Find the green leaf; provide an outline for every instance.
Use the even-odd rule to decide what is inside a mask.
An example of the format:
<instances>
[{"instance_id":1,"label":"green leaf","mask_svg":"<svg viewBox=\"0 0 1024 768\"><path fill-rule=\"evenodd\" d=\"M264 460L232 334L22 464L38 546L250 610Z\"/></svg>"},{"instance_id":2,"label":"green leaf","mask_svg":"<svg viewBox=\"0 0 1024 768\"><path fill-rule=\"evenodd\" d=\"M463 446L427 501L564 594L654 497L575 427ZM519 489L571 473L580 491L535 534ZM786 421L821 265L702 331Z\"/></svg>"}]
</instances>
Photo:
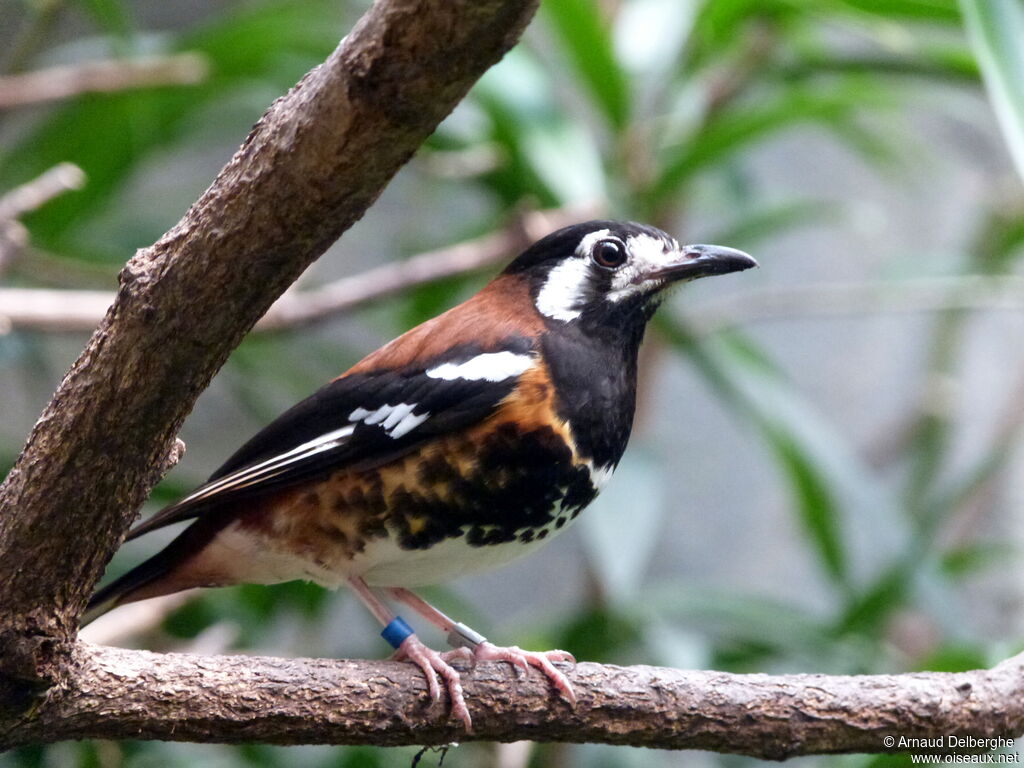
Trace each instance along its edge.
<instances>
[{"instance_id":1,"label":"green leaf","mask_svg":"<svg viewBox=\"0 0 1024 768\"><path fill-rule=\"evenodd\" d=\"M838 634L857 632L864 634L876 634L881 628L885 620L895 608L904 603L911 589L913 563L909 557L887 569L877 578L874 583L855 600L850 602L836 624L836 630Z\"/></svg>"},{"instance_id":2,"label":"green leaf","mask_svg":"<svg viewBox=\"0 0 1024 768\"><path fill-rule=\"evenodd\" d=\"M642 640L641 626L632 617L621 612L602 608L595 608L578 611L570 616L558 636L558 647L571 649L574 654L581 658L600 663L622 663L622 653Z\"/></svg>"},{"instance_id":3,"label":"green leaf","mask_svg":"<svg viewBox=\"0 0 1024 768\"><path fill-rule=\"evenodd\" d=\"M936 650L915 666L921 671L938 672L961 672L987 668L990 662L986 655L981 649L967 645L957 644L958 645L947 644Z\"/></svg>"},{"instance_id":4,"label":"green leaf","mask_svg":"<svg viewBox=\"0 0 1024 768\"><path fill-rule=\"evenodd\" d=\"M711 117L696 134L683 141L675 151L669 153L663 170L648 194L655 205L678 192L679 188L696 173L712 165L719 165L740 150L785 128L800 122L815 122L834 123L845 119L865 105L878 104L880 95L877 89L856 83L846 83L844 87L832 86L826 90L798 88L785 88L775 99L754 105L744 103Z\"/></svg>"},{"instance_id":5,"label":"green leaf","mask_svg":"<svg viewBox=\"0 0 1024 768\"><path fill-rule=\"evenodd\" d=\"M694 588L676 584L661 584L646 589L644 599L637 609L645 622L650 618L670 619L674 622L684 622L701 628L702 632L711 633L721 638L745 641L756 639L776 650L794 651L821 649L834 641L825 622L798 608L760 595L752 596Z\"/></svg>"},{"instance_id":6,"label":"green leaf","mask_svg":"<svg viewBox=\"0 0 1024 768\"><path fill-rule=\"evenodd\" d=\"M959 15L956 5L956 0L841 0L841 4L846 5L853 9L879 16L885 19L902 19L954 23L959 21Z\"/></svg>"},{"instance_id":7,"label":"green leaf","mask_svg":"<svg viewBox=\"0 0 1024 768\"><path fill-rule=\"evenodd\" d=\"M78 0L78 4L86 10L96 23L112 35L122 38L127 38L132 30L132 21L130 15L121 0Z\"/></svg>"},{"instance_id":8,"label":"green leaf","mask_svg":"<svg viewBox=\"0 0 1024 768\"><path fill-rule=\"evenodd\" d=\"M987 568L998 566L1010 566L1013 561L1020 553L1018 547L1007 541L984 541L965 545L948 550L943 556L941 564L942 571L951 577L960 577L975 573Z\"/></svg>"},{"instance_id":9,"label":"green leaf","mask_svg":"<svg viewBox=\"0 0 1024 768\"><path fill-rule=\"evenodd\" d=\"M601 10L595 0L545 0L543 7L568 56L595 103L612 126L617 130L623 129L628 121L630 107L629 84L615 57L610 27L601 17Z\"/></svg>"},{"instance_id":10,"label":"green leaf","mask_svg":"<svg viewBox=\"0 0 1024 768\"><path fill-rule=\"evenodd\" d=\"M791 434L768 427L766 431L780 466L787 474L798 505L802 521L818 548L820 557L834 580L843 584L847 578L848 564L841 537L839 522L840 511L835 496L829 486L828 480L816 465L812 456L797 443Z\"/></svg>"},{"instance_id":11,"label":"green leaf","mask_svg":"<svg viewBox=\"0 0 1024 768\"><path fill-rule=\"evenodd\" d=\"M1024 5L1018 0L961 0L961 6L970 41L978 60L987 90L1005 139L1020 176L1024 180L1024 42Z\"/></svg>"},{"instance_id":12,"label":"green leaf","mask_svg":"<svg viewBox=\"0 0 1024 768\"><path fill-rule=\"evenodd\" d=\"M600 160L592 142L576 123L570 120L554 94L549 73L524 49L516 48L485 75L471 93L472 104L482 112L486 126L476 140L500 148L503 161L498 168L478 178L480 183L494 192L506 206L514 206L527 197L541 207L563 206L586 195L586 200L601 195L604 184Z\"/></svg>"}]
</instances>

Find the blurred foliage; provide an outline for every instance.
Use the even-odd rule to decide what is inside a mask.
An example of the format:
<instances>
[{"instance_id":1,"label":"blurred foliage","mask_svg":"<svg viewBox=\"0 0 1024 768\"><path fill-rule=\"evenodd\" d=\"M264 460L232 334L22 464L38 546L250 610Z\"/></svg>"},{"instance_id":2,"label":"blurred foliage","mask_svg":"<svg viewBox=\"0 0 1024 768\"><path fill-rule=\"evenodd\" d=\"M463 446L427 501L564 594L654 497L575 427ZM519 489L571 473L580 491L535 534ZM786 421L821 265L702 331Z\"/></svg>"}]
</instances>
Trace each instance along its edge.
<instances>
[{"instance_id":1,"label":"blurred foliage","mask_svg":"<svg viewBox=\"0 0 1024 768\"><path fill-rule=\"evenodd\" d=\"M884 177L927 154L918 137L887 122L927 84L932 90L980 92L982 75L1017 163L1024 152L1024 14L1017 0L984 1L950 0L546 0L525 41L488 74L425 147L412 172L486 201L475 219L451 224L451 241L491 230L522 205L557 206L604 201L611 214L684 231L700 194L718 195L727 214L717 224L721 241L748 249L808 225L843 218L834 204L813 200L778 201L746 171L754 149L808 128L836 142ZM921 394L878 463L813 403L765 347L738 329L707 337L666 307L652 332L655 347L685 360L738 423L761 442L789 501L825 605L814 609L799 599L780 601L650 576L649 563L672 508L660 481L664 463L639 446L582 524L587 586L575 612L519 628L518 644L569 648L583 659L739 670L862 673L923 669L956 670L991 664L1020 644L971 634L950 597L959 587L1018 556L1013 546L956 523L993 489L1019 441L1020 421L1010 392L1003 428L967 468L951 460L958 436L954 411L934 394L965 365L964 335L971 313L949 310L930 318ZM198 15L149 27L139 5L117 0L20 0L8 13L7 73L59 61L190 51L206 57L212 75L199 85L84 96L21 116L0 113L0 191L26 182L59 161L74 161L88 173L89 185L25 217L33 246L3 277L16 284L109 285L126 256L172 225L267 105L326 55L367 4L361 1L222 2ZM308 652L337 652L324 635L337 624L336 601L314 586L290 584L212 592L178 610L144 642L149 647L203 647L217 627L228 627L228 647L274 649L276 641L301 634ZM411 764L417 750L90 743L25 749L0 757L2 768L48 766L374 766ZM357 354L333 339L296 333L249 339L221 376L245 417L260 424ZM1024 239L1020 205L979 211L977 235L951 269L960 274L1006 274L1017 269ZM543 745L532 751L531 766L676 765L691 758L614 748ZM446 307L473 281L462 278L418 290L376 316L395 332ZM58 379L45 339L12 333L0 338L0 365L19 369L28 387ZM483 765L495 758L488 745L466 745L447 754L445 766ZM853 540L853 525L884 530L885 546L866 559ZM848 757L805 760L859 766L906 765L906 757ZM440 588L430 595L472 623L473 609ZM155 184L152 172L180 163L200 170ZM178 481L163 483L154 497L164 503L186 490ZM704 755L702 764L738 765L753 761ZM0 444L0 462L8 468L18 446ZM427 752L420 765L436 765L441 756ZM925 642L908 625L927 627ZM118 557L110 573L130 566ZM433 203L403 200L408 209ZM141 188L157 202L139 202Z\"/></svg>"}]
</instances>

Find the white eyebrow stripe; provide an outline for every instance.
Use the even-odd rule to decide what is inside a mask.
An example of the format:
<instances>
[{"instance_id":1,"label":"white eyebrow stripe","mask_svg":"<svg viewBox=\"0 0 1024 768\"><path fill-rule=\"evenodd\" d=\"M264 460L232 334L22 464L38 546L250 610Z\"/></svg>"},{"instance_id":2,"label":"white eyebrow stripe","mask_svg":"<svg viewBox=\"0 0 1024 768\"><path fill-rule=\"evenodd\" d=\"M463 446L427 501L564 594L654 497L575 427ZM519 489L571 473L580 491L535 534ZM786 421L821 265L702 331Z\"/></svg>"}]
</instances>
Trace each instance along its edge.
<instances>
[{"instance_id":1,"label":"white eyebrow stripe","mask_svg":"<svg viewBox=\"0 0 1024 768\"><path fill-rule=\"evenodd\" d=\"M181 503L195 501L234 487L246 487L259 480L270 479L265 476L289 465L330 449L340 444L351 435L355 427L350 424L302 444L284 453L276 455L257 464L245 467L202 487L183 499Z\"/></svg>"},{"instance_id":2,"label":"white eyebrow stripe","mask_svg":"<svg viewBox=\"0 0 1024 768\"><path fill-rule=\"evenodd\" d=\"M597 241L610 235L610 229L602 229L586 234L580 241L575 251L576 254L581 257L588 257L594 245Z\"/></svg>"},{"instance_id":3,"label":"white eyebrow stripe","mask_svg":"<svg viewBox=\"0 0 1024 768\"><path fill-rule=\"evenodd\" d=\"M505 351L496 353L486 353L478 355L464 362L458 363L449 362L427 370L426 375L431 378L453 381L458 380L498 382L520 375L534 365L534 356Z\"/></svg>"}]
</instances>

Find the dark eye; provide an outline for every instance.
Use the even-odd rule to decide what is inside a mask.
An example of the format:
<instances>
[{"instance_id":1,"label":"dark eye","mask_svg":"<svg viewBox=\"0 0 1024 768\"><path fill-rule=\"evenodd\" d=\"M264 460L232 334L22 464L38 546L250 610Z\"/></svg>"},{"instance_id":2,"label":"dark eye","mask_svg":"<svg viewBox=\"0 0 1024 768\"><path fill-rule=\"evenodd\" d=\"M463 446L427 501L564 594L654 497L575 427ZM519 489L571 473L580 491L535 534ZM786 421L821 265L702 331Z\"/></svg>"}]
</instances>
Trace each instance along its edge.
<instances>
[{"instance_id":1,"label":"dark eye","mask_svg":"<svg viewBox=\"0 0 1024 768\"><path fill-rule=\"evenodd\" d=\"M602 267L611 269L621 266L626 260L626 254L625 249L622 243L616 240L608 239L597 242L593 248L591 256L595 263Z\"/></svg>"}]
</instances>

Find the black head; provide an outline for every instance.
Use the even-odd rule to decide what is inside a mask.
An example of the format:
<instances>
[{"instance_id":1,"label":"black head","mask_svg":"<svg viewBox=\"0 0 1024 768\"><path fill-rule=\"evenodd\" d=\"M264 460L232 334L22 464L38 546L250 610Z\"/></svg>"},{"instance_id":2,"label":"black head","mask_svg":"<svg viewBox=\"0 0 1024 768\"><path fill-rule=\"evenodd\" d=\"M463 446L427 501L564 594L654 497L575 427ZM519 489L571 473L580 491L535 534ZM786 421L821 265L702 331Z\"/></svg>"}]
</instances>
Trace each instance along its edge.
<instances>
[{"instance_id":1,"label":"black head","mask_svg":"<svg viewBox=\"0 0 1024 768\"><path fill-rule=\"evenodd\" d=\"M563 228L541 239L510 264L504 273L521 275L529 280L537 310L551 321L586 325L646 323L663 296L664 289L673 284L707 276L744 270L758 265L755 260L741 251L713 245L679 245L675 239L659 229L639 223L595 220Z\"/></svg>"}]
</instances>

